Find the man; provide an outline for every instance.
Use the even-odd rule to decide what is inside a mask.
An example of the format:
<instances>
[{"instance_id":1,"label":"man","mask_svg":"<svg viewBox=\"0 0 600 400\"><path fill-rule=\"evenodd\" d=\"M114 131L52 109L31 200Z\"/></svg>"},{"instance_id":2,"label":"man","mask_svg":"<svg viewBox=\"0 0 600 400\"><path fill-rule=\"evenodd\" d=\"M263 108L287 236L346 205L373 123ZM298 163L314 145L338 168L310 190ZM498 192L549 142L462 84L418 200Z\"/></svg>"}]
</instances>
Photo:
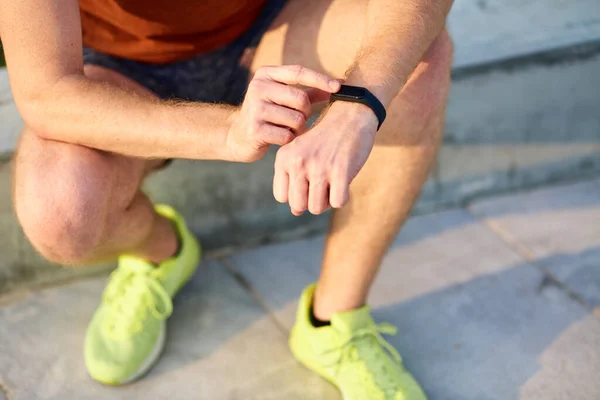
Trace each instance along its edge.
<instances>
[{"instance_id":1,"label":"man","mask_svg":"<svg viewBox=\"0 0 600 400\"><path fill-rule=\"evenodd\" d=\"M404 221L425 180L440 143L453 49L443 25L453 0L173 0L79 0L44 0L0 0L0 25L14 97L25 122L15 162L14 193L15 210L27 236L39 252L50 261L66 265L85 265L119 256L119 266L110 279L101 304L88 329L85 346L86 365L92 378L107 384L123 384L141 377L157 360L164 343L165 322L172 310L172 297L195 271L201 250L179 214L167 205L153 207L139 187L145 176L171 158L208 159L249 162L262 158L270 144L280 145L275 162L273 193L278 202L288 202L294 215L308 211L316 215L334 207L320 280L303 292L289 346L298 360L339 387L345 399L422 399L426 396L380 333L391 333L389 324L375 325L364 302L384 253ZM329 99L333 92L335 97L312 128L305 124L315 103ZM335 80L358 88L362 103L337 96L348 89Z\"/></svg>"}]
</instances>

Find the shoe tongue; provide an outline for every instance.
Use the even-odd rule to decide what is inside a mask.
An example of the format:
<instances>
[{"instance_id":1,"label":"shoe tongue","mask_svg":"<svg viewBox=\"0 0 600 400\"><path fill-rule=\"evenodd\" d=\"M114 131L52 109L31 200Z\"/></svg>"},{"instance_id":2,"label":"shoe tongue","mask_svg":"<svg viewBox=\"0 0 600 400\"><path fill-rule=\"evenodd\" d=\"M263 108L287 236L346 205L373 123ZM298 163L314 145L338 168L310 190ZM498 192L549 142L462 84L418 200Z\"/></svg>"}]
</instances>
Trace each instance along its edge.
<instances>
[{"instance_id":1,"label":"shoe tongue","mask_svg":"<svg viewBox=\"0 0 600 400\"><path fill-rule=\"evenodd\" d=\"M155 268L151 263L145 260L132 256L126 255L122 255L119 259L119 265L133 272L138 272L147 273L154 270Z\"/></svg>"},{"instance_id":2,"label":"shoe tongue","mask_svg":"<svg viewBox=\"0 0 600 400\"><path fill-rule=\"evenodd\" d=\"M374 325L374 322L369 312L371 308L366 305L362 307L354 310L332 314L331 321L332 326L341 331L350 333L351 332L363 328L369 327Z\"/></svg>"}]
</instances>

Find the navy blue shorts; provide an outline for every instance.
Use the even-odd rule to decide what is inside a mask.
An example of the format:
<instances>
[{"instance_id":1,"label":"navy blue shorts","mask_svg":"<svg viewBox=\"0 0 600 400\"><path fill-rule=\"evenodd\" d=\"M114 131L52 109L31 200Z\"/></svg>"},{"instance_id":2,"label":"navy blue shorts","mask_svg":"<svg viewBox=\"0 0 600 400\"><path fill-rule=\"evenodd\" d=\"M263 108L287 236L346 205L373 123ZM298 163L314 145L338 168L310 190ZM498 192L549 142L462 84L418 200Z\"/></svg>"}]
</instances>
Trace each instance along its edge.
<instances>
[{"instance_id":1,"label":"navy blue shorts","mask_svg":"<svg viewBox=\"0 0 600 400\"><path fill-rule=\"evenodd\" d=\"M129 60L101 53L89 48L83 48L83 56L84 64L102 66L116 71L140 84L153 92L163 99L177 99L200 102L240 104L243 99L248 83L249 69L239 63L246 50L256 47L264 34L284 6L287 0L271 0L265 6L255 24L243 35L233 42L212 52L198 55L189 59L167 64L157 65Z\"/></svg>"}]
</instances>

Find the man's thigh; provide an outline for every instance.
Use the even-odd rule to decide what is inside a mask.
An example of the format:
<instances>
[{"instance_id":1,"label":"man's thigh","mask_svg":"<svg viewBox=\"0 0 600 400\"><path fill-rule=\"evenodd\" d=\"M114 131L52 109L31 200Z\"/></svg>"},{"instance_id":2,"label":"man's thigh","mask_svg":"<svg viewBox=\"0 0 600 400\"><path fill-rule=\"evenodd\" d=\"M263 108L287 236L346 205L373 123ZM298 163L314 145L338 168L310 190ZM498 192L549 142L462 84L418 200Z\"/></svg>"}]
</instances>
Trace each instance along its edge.
<instances>
[{"instance_id":1,"label":"man's thigh","mask_svg":"<svg viewBox=\"0 0 600 400\"><path fill-rule=\"evenodd\" d=\"M252 64L252 72L263 65L300 64L309 68L328 73L332 76L341 78L354 60L365 32L366 22L366 8L369 0L289 0L286 6L263 37L256 51Z\"/></svg>"}]
</instances>

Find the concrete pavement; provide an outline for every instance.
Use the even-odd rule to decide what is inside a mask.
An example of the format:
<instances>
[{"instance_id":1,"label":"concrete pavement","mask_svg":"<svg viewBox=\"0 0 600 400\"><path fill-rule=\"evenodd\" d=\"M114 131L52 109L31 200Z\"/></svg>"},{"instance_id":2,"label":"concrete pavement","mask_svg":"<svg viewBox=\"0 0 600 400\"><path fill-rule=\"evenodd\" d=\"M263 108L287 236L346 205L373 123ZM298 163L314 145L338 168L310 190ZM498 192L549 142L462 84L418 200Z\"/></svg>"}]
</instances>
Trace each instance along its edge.
<instances>
[{"instance_id":1,"label":"concrete pavement","mask_svg":"<svg viewBox=\"0 0 600 400\"><path fill-rule=\"evenodd\" d=\"M433 400L517 400L600 400L600 225L600 178L477 201L466 207L411 218L390 249L370 297L376 319L398 324L399 333L390 339ZM54 399L209 399L214 400L257 399L340 399L333 387L297 364L287 350L286 338L294 317L296 300L303 287L316 279L323 246L323 236L266 246L205 260L193 280L176 299L165 353L159 364L144 380L121 388L108 388L88 379L82 360L82 344L86 325L98 302L106 278L97 277L35 291L13 291L0 297L0 399L21 400Z\"/></svg>"}]
</instances>

